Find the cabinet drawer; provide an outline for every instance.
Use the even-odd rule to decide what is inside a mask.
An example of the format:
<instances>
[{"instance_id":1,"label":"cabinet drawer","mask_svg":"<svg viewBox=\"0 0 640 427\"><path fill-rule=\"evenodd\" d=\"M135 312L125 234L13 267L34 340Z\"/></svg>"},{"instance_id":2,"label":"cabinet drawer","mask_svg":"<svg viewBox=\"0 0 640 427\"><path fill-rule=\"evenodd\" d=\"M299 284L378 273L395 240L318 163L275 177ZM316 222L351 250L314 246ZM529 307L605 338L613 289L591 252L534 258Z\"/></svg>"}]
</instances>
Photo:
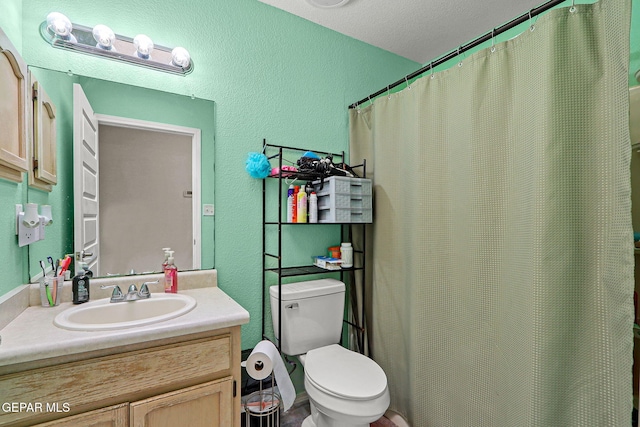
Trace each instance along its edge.
<instances>
[{"instance_id":1,"label":"cabinet drawer","mask_svg":"<svg viewBox=\"0 0 640 427\"><path fill-rule=\"evenodd\" d=\"M0 402L17 402L51 404L56 402L61 406L66 403L71 410L65 415L71 415L126 401L144 398L222 377L231 373L231 336L223 335L218 337L180 343L60 365L12 374L0 377ZM31 419L39 421L57 418L56 414L27 412L0 412L0 425L10 425L21 420Z\"/></svg>"}]
</instances>

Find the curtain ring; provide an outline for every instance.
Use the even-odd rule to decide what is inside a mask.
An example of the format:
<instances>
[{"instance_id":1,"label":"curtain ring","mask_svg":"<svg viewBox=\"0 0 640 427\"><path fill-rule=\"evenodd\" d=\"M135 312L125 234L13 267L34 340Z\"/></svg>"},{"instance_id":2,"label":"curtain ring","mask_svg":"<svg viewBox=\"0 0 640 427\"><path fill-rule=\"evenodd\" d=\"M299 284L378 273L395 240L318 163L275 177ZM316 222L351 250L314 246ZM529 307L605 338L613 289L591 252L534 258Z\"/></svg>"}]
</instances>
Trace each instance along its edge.
<instances>
[{"instance_id":1,"label":"curtain ring","mask_svg":"<svg viewBox=\"0 0 640 427\"><path fill-rule=\"evenodd\" d=\"M407 86L408 90L411 90L411 87L408 82L408 76L405 76L405 82Z\"/></svg>"},{"instance_id":2,"label":"curtain ring","mask_svg":"<svg viewBox=\"0 0 640 427\"><path fill-rule=\"evenodd\" d=\"M570 9L568 10L572 13L574 13L576 10L575 4L575 0L572 0L572 5Z\"/></svg>"},{"instance_id":3,"label":"curtain ring","mask_svg":"<svg viewBox=\"0 0 640 427\"><path fill-rule=\"evenodd\" d=\"M391 98L390 89L390 85L388 85L387 88L387 96L390 101Z\"/></svg>"},{"instance_id":4,"label":"curtain ring","mask_svg":"<svg viewBox=\"0 0 640 427\"><path fill-rule=\"evenodd\" d=\"M371 106L372 104L371 96L368 96L368 99Z\"/></svg>"},{"instance_id":5,"label":"curtain ring","mask_svg":"<svg viewBox=\"0 0 640 427\"><path fill-rule=\"evenodd\" d=\"M530 31L534 31L535 30L535 26L532 22L532 17L531 10L529 10L529 15Z\"/></svg>"},{"instance_id":6,"label":"curtain ring","mask_svg":"<svg viewBox=\"0 0 640 427\"><path fill-rule=\"evenodd\" d=\"M460 45L457 50L457 55L459 58L460 54ZM462 67L462 60L459 60L458 65L458 67Z\"/></svg>"},{"instance_id":7,"label":"curtain ring","mask_svg":"<svg viewBox=\"0 0 640 427\"><path fill-rule=\"evenodd\" d=\"M430 77L432 79L434 79L435 76L433 70L433 62L430 62L430 72L431 70Z\"/></svg>"},{"instance_id":8,"label":"curtain ring","mask_svg":"<svg viewBox=\"0 0 640 427\"><path fill-rule=\"evenodd\" d=\"M490 51L493 53L496 50L495 45L495 40L494 36L495 28L493 28L491 33L491 37L492 43Z\"/></svg>"}]
</instances>

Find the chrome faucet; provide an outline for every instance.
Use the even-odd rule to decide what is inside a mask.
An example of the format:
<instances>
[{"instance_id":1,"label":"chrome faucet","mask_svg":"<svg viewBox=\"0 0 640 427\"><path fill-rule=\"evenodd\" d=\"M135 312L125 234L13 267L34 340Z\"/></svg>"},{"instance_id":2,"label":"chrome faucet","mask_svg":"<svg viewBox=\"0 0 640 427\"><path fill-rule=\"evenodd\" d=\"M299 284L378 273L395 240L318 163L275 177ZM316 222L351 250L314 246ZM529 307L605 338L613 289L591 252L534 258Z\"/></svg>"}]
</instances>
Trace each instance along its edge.
<instances>
[{"instance_id":1,"label":"chrome faucet","mask_svg":"<svg viewBox=\"0 0 640 427\"><path fill-rule=\"evenodd\" d=\"M139 292L135 284L131 284L126 295L122 292L119 286L115 285L103 285L99 288L103 289L114 288L109 302L114 303L128 301L136 301L142 299L147 299L151 297L151 294L147 285L152 284L159 283L159 279L155 281L147 282L142 283Z\"/></svg>"}]
</instances>

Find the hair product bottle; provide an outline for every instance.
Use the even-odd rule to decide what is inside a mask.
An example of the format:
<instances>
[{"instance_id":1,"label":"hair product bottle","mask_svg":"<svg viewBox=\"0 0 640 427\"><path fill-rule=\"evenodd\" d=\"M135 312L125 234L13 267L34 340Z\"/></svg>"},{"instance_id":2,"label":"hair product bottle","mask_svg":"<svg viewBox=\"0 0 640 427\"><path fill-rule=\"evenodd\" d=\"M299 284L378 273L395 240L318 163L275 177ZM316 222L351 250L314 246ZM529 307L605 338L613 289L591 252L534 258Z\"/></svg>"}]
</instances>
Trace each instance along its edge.
<instances>
[{"instance_id":1,"label":"hair product bottle","mask_svg":"<svg viewBox=\"0 0 640 427\"><path fill-rule=\"evenodd\" d=\"M299 186L294 186L293 201L293 207L292 222L298 222L297 217L298 212L297 209L297 205L298 205L297 201L298 195L300 188Z\"/></svg>"},{"instance_id":2,"label":"hair product bottle","mask_svg":"<svg viewBox=\"0 0 640 427\"><path fill-rule=\"evenodd\" d=\"M309 223L317 223L318 221L318 215L317 196L315 192L312 192L310 196L309 197L309 210L308 214L309 219Z\"/></svg>"},{"instance_id":3,"label":"hair product bottle","mask_svg":"<svg viewBox=\"0 0 640 427\"><path fill-rule=\"evenodd\" d=\"M298 194L297 201L297 223L307 223L307 195L305 190L305 186L303 185L300 190Z\"/></svg>"},{"instance_id":4,"label":"hair product bottle","mask_svg":"<svg viewBox=\"0 0 640 427\"><path fill-rule=\"evenodd\" d=\"M294 186L290 185L288 189L287 198L287 222L290 223L294 222L293 220L294 204L294 200L293 196L294 192Z\"/></svg>"}]
</instances>

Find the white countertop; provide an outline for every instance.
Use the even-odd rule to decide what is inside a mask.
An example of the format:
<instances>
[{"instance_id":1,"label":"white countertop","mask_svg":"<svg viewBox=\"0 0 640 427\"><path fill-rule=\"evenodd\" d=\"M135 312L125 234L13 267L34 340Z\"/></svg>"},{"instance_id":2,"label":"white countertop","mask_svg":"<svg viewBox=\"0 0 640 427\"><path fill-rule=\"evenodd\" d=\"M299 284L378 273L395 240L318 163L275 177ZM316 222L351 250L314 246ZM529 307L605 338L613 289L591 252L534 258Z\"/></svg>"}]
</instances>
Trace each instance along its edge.
<instances>
[{"instance_id":1,"label":"white countertop","mask_svg":"<svg viewBox=\"0 0 640 427\"><path fill-rule=\"evenodd\" d=\"M44 360L63 359L71 355L171 338L241 325L249 322L249 313L242 307L216 286L180 291L179 293L189 295L196 299L197 305L193 310L179 317L150 325L110 331L72 331L59 328L52 323L57 314L73 306L70 302L63 303L56 307L29 306L5 327L0 330L1 341L0 346L0 367Z\"/></svg>"}]
</instances>

